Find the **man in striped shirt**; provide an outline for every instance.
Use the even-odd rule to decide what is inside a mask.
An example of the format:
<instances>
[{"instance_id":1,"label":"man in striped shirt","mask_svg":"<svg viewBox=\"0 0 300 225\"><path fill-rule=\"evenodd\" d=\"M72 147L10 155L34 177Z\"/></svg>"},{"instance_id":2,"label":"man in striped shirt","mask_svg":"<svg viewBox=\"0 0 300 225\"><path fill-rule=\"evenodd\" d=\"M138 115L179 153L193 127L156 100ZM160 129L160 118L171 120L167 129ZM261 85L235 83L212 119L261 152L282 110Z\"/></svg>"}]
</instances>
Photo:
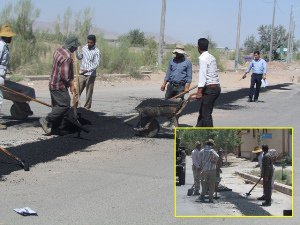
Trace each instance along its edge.
<instances>
[{"instance_id":1,"label":"man in striped shirt","mask_svg":"<svg viewBox=\"0 0 300 225\"><path fill-rule=\"evenodd\" d=\"M69 87L72 94L73 94L75 90L74 81L73 82L74 77L73 64L72 53L76 51L80 44L77 37L71 36L66 39L64 46L56 50L53 56L53 66L52 73L50 77L49 86L52 104L52 111L44 118L40 118L40 123L43 129L47 135L51 135L51 127L59 124L70 107L70 96L68 90Z\"/></svg>"},{"instance_id":2,"label":"man in striped shirt","mask_svg":"<svg viewBox=\"0 0 300 225\"><path fill-rule=\"evenodd\" d=\"M217 69L217 65L215 57L208 52L208 48L209 42L206 38L200 38L198 41L198 50L200 54L199 61L199 72L198 91L196 95L196 99L200 100L199 114L196 126L199 127L213 127L213 120L212 115L214 104L216 100L219 96L221 92L220 84Z\"/></svg>"},{"instance_id":3,"label":"man in striped shirt","mask_svg":"<svg viewBox=\"0 0 300 225\"><path fill-rule=\"evenodd\" d=\"M78 91L80 96L84 89L85 87L86 89L86 101L84 107L84 108L89 109L91 108L92 102L92 98L94 86L94 84L96 77L96 69L98 68L100 61L100 53L99 49L95 46L96 40L96 36L91 34L92 35L88 35L87 40L87 44L82 48L81 52L76 52L76 55L77 59L82 60L80 68L79 79L79 92L77 89L77 93Z\"/></svg>"},{"instance_id":4,"label":"man in striped shirt","mask_svg":"<svg viewBox=\"0 0 300 225\"><path fill-rule=\"evenodd\" d=\"M199 198L200 201L204 202L204 197L208 190L209 192L209 202L213 204L213 195L215 190L216 176L216 165L218 161L219 157L219 156L213 148L214 146L214 141L213 139L209 139L206 143L205 147L200 151L199 156L199 165L201 177L201 183L202 189L201 194Z\"/></svg>"}]
</instances>

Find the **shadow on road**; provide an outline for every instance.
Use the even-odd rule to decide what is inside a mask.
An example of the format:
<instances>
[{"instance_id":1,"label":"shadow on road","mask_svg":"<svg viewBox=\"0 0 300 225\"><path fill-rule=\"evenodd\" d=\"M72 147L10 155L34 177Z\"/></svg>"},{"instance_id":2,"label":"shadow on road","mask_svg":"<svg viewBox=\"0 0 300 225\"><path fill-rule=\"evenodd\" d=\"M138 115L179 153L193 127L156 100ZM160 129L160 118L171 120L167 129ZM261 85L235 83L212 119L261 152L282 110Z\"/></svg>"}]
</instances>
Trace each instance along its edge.
<instances>
[{"instance_id":1,"label":"shadow on road","mask_svg":"<svg viewBox=\"0 0 300 225\"><path fill-rule=\"evenodd\" d=\"M240 195L241 194L239 194L235 192L229 191L227 192L223 192L219 193L220 199L218 199L218 202L222 203L226 203L228 202L234 204L238 211L239 210L242 214L244 216L270 216L272 215L261 206L259 206L257 200L249 199ZM256 202L251 202L254 201ZM276 215L279 216L281 215Z\"/></svg>"},{"instance_id":2,"label":"shadow on road","mask_svg":"<svg viewBox=\"0 0 300 225\"><path fill-rule=\"evenodd\" d=\"M91 132L87 133L81 132L81 138L76 138L77 134L72 134L64 136L54 136L52 138L24 144L16 147L6 148L11 152L32 166L41 163L51 161L59 157L64 156L77 151L81 151L90 146L107 140L118 139L130 139L134 137L134 132L130 127L123 123L124 118L120 118L111 116L104 116L90 111L86 111L82 118L90 120L93 125L87 125ZM16 161L7 156L2 152L0 152L0 178L4 175L10 174L12 172L21 169L16 162ZM38 122L38 118L31 118L21 125L19 122L8 122L8 126L17 125L22 129L22 127L31 126L39 126Z\"/></svg>"},{"instance_id":3,"label":"shadow on road","mask_svg":"<svg viewBox=\"0 0 300 225\"><path fill-rule=\"evenodd\" d=\"M215 108L219 109L228 110L234 110L238 109L247 108L246 107L242 105L232 104L236 101L241 99L245 99L246 102L248 96L249 88L242 88L237 90L225 93L221 93L215 104ZM287 91L292 89L287 88L294 83L282 83L284 84L273 85L266 88L261 88L261 89L260 93L264 93L268 92L272 90L285 90ZM191 101L186 107L183 111L181 115L184 115L193 113L198 112L199 108L199 101Z\"/></svg>"}]
</instances>

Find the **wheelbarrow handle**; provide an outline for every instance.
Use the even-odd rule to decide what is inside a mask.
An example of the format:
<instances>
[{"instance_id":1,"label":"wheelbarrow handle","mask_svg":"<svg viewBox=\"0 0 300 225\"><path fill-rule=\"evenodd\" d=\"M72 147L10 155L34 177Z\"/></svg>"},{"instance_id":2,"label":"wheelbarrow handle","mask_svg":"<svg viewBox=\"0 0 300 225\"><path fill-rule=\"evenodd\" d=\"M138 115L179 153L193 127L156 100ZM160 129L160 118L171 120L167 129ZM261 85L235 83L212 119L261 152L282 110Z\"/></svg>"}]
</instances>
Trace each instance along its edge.
<instances>
[{"instance_id":1,"label":"wheelbarrow handle","mask_svg":"<svg viewBox=\"0 0 300 225\"><path fill-rule=\"evenodd\" d=\"M198 87L198 85L197 85L193 86L193 87L188 90L190 91L184 91L175 96L169 99L175 99L180 97L192 90Z\"/></svg>"},{"instance_id":2,"label":"wheelbarrow handle","mask_svg":"<svg viewBox=\"0 0 300 225\"><path fill-rule=\"evenodd\" d=\"M10 92L23 97L29 99L27 100L31 100L37 102L46 106L50 107L52 106L44 102L31 97L24 94L11 89L5 86L1 86L1 88L2 88L6 91Z\"/></svg>"}]
</instances>

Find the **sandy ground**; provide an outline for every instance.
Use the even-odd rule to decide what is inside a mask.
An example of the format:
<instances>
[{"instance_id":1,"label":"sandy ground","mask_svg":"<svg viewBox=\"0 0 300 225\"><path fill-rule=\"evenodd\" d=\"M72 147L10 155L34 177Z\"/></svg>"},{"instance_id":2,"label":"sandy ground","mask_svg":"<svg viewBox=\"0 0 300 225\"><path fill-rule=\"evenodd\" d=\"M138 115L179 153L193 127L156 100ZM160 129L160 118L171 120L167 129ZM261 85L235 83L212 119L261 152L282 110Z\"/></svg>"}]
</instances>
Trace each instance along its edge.
<instances>
[{"instance_id":1,"label":"sandy ground","mask_svg":"<svg viewBox=\"0 0 300 225\"><path fill-rule=\"evenodd\" d=\"M76 138L72 135L63 137L56 136L46 137L39 126L38 118L47 114L50 109L37 103L30 102L34 115L24 122L16 121L11 118L9 111L12 102L5 101L3 111L8 127L7 131L0 131L0 144L31 164L31 172L26 172L2 154L0 158L0 173L1 177L0 188L2 194L0 209L0 224L10 225L27 224L82 224L195 224L195 220L174 218L174 177L173 132L160 132L158 138L150 139L135 137L131 128L122 122L135 112L134 108L145 98L163 98L164 94L159 89L165 74L152 74L140 80L119 78L114 76L99 79L96 84L93 105L91 117L95 119L96 126L92 126L91 134L82 134L82 139ZM249 83L249 78L239 81L244 71L220 73L222 93L217 103L213 114L215 126L291 126L295 128L295 136L299 136L300 123L298 117L300 112L299 101L300 93L298 79L300 75L299 63L287 67L284 63L275 63L269 68L268 79L270 86L262 91L259 103L246 103ZM197 118L198 102L189 103L179 121L181 126L194 126ZM47 81L24 81L25 84L35 88L38 99L50 103ZM38 212L38 217L23 217L16 214L12 209L28 206ZM214 223L233 224L252 224L261 220L245 219L215 219ZM297 224L300 215L296 212L294 219L263 220L264 224ZM295 203L299 200L298 178L300 173L295 170ZM297 147L300 143L296 137L295 142L295 165L297 166L300 160ZM200 220L204 224L211 224L212 220ZM197 81L197 72L193 78ZM297 212L300 208L295 204Z\"/></svg>"}]
</instances>

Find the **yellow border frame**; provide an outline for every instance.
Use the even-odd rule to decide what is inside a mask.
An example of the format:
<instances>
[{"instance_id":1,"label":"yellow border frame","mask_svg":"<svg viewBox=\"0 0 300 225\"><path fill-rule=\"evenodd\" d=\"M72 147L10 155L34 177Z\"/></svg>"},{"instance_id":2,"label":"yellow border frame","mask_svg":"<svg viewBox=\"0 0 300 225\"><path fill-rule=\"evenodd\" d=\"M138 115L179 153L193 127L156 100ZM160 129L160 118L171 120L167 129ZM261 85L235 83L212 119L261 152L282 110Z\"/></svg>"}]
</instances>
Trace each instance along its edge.
<instances>
[{"instance_id":1,"label":"yellow border frame","mask_svg":"<svg viewBox=\"0 0 300 225\"><path fill-rule=\"evenodd\" d=\"M292 127L176 127L174 130L174 169L174 201L174 214L175 218L294 218L294 128ZM204 130L207 129L236 129L234 130L243 129L272 129L276 130L291 129L292 131L292 216L229 216L225 215L207 216L177 216L176 211L176 140L177 130Z\"/></svg>"}]
</instances>

